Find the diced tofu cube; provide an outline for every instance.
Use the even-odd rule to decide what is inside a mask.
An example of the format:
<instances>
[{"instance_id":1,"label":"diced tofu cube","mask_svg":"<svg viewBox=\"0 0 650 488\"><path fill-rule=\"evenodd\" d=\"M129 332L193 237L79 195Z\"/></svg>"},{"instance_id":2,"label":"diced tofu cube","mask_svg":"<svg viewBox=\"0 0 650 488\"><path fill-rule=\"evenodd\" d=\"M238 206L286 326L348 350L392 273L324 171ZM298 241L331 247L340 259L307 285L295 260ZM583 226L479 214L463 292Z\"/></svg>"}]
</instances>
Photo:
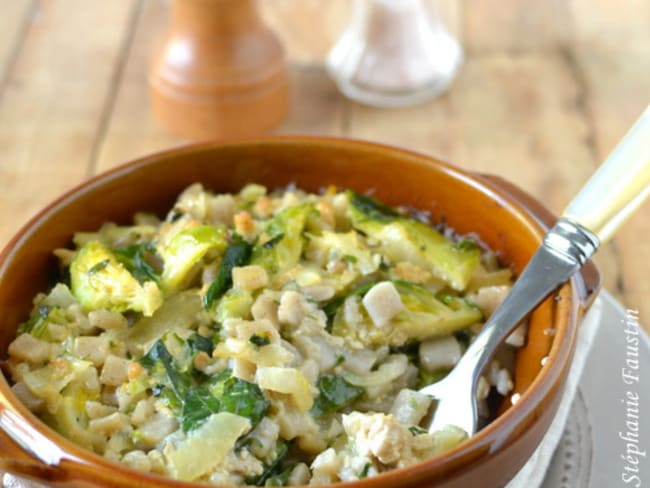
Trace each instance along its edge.
<instances>
[{"instance_id":1,"label":"diced tofu cube","mask_svg":"<svg viewBox=\"0 0 650 488\"><path fill-rule=\"evenodd\" d=\"M90 420L88 424L88 430L92 432L98 432L106 435L110 435L123 429L129 426L129 418L126 414L119 412L115 412L107 416Z\"/></svg>"},{"instance_id":2,"label":"diced tofu cube","mask_svg":"<svg viewBox=\"0 0 650 488\"><path fill-rule=\"evenodd\" d=\"M10 344L8 349L9 355L14 358L22 360L32 364L39 364L55 357L61 349L58 344L51 344L36 338L28 333L24 333L19 336Z\"/></svg>"},{"instance_id":3,"label":"diced tofu cube","mask_svg":"<svg viewBox=\"0 0 650 488\"><path fill-rule=\"evenodd\" d=\"M128 381L128 368L130 360L112 355L108 355L105 361L99 378L101 383L104 384L114 386L119 386Z\"/></svg>"},{"instance_id":4,"label":"diced tofu cube","mask_svg":"<svg viewBox=\"0 0 650 488\"><path fill-rule=\"evenodd\" d=\"M156 445L166 437L178 428L178 423L176 419L163 413L159 412L150 417L139 429L139 435L138 440L140 445L150 448Z\"/></svg>"},{"instance_id":5,"label":"diced tofu cube","mask_svg":"<svg viewBox=\"0 0 650 488\"><path fill-rule=\"evenodd\" d=\"M120 329L126 329L128 324L126 319L122 314L105 310L93 310L88 313L88 319L91 326L94 327L105 330Z\"/></svg>"},{"instance_id":6,"label":"diced tofu cube","mask_svg":"<svg viewBox=\"0 0 650 488\"><path fill-rule=\"evenodd\" d=\"M131 421L135 426L140 426L146 422L155 412L154 404L152 398L149 398L138 401L131 415Z\"/></svg>"},{"instance_id":7,"label":"diced tofu cube","mask_svg":"<svg viewBox=\"0 0 650 488\"><path fill-rule=\"evenodd\" d=\"M384 325L388 322L405 308L401 298L393 283L385 281L374 286L367 292L362 301L363 304L375 325L380 326Z\"/></svg>"},{"instance_id":8,"label":"diced tofu cube","mask_svg":"<svg viewBox=\"0 0 650 488\"><path fill-rule=\"evenodd\" d=\"M427 414L433 399L428 395L409 389L403 389L396 397L390 412L394 415L398 422L402 424L415 425L419 424L422 419Z\"/></svg>"},{"instance_id":9,"label":"diced tofu cube","mask_svg":"<svg viewBox=\"0 0 650 488\"><path fill-rule=\"evenodd\" d=\"M281 322L294 326L298 326L301 322L304 316L303 297L299 292L288 290L283 293L280 300L280 304L278 310L278 317Z\"/></svg>"},{"instance_id":10,"label":"diced tofu cube","mask_svg":"<svg viewBox=\"0 0 650 488\"><path fill-rule=\"evenodd\" d=\"M460 345L454 336L444 337L444 338L428 340L421 343L419 348L420 366L427 371L432 372L442 369L451 369L460 359L462 352Z\"/></svg>"},{"instance_id":11,"label":"diced tofu cube","mask_svg":"<svg viewBox=\"0 0 650 488\"><path fill-rule=\"evenodd\" d=\"M265 319L270 321L274 326L279 327L278 318L278 301L272 292L265 291L257 297L251 309L252 316L256 320L261 320Z\"/></svg>"},{"instance_id":12,"label":"diced tofu cube","mask_svg":"<svg viewBox=\"0 0 650 488\"><path fill-rule=\"evenodd\" d=\"M90 419L95 419L108 416L109 415L116 412L116 407L102 404L101 402L93 401L87 401L85 405L85 409L86 413Z\"/></svg>"},{"instance_id":13,"label":"diced tofu cube","mask_svg":"<svg viewBox=\"0 0 650 488\"><path fill-rule=\"evenodd\" d=\"M75 355L91 362L97 367L101 367L106 359L109 351L109 342L105 337L99 336L80 336L75 339L73 349Z\"/></svg>"},{"instance_id":14,"label":"diced tofu cube","mask_svg":"<svg viewBox=\"0 0 650 488\"><path fill-rule=\"evenodd\" d=\"M487 317L491 316L494 311L498 307L508 294L511 288L511 285L498 285L494 286L489 286L481 288L474 293L475 294L468 295L468 300L469 299L480 308Z\"/></svg>"},{"instance_id":15,"label":"diced tofu cube","mask_svg":"<svg viewBox=\"0 0 650 488\"><path fill-rule=\"evenodd\" d=\"M247 265L249 266L237 267L232 268L232 275L233 287L251 291L267 286L268 282L268 276L266 271L262 266L256 265Z\"/></svg>"}]
</instances>

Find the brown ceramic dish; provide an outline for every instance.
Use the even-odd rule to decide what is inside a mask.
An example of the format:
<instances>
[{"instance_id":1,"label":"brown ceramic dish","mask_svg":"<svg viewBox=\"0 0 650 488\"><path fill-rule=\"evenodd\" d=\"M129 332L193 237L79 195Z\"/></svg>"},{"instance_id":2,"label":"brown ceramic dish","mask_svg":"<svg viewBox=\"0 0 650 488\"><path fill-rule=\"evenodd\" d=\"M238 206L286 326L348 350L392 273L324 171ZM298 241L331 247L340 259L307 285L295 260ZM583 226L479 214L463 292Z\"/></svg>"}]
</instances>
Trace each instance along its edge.
<instances>
[{"instance_id":1,"label":"brown ceramic dish","mask_svg":"<svg viewBox=\"0 0 650 488\"><path fill-rule=\"evenodd\" d=\"M56 263L51 250L68 245L75 231L97 229L103 221L129 222L134 211L147 210L162 213L170 207L178 193L192 182L199 181L215 191L236 191L251 180L274 188L292 183L312 192L330 183L362 192L371 191L389 204L405 204L429 211L434 221L442 220L461 233L474 232L501 255L503 262L519 272L540 243L549 214L523 193L500 179L473 175L428 157L389 147L354 141L322 138L290 137L240 142L194 145L148 156L97 177L72 190L42 211L17 234L0 255L0 351L3 356L15 335L17 325L27 317L33 296L48 287L48 280ZM360 488L440 486L444 487L479 486L502 487L522 467L542 438L557 409L574 349L578 324L597 287L597 275L589 268L536 309L531 319L527 345L519 350L515 368L515 392L522 396L513 407L506 398L499 417L471 439L452 450L421 463L349 484ZM149 487L189 485L134 471L81 449L40 422L14 397L4 376L0 381L0 468L60 486L130 486ZM27 450L5 434L10 429ZM41 461L28 451L41 453Z\"/></svg>"}]
</instances>

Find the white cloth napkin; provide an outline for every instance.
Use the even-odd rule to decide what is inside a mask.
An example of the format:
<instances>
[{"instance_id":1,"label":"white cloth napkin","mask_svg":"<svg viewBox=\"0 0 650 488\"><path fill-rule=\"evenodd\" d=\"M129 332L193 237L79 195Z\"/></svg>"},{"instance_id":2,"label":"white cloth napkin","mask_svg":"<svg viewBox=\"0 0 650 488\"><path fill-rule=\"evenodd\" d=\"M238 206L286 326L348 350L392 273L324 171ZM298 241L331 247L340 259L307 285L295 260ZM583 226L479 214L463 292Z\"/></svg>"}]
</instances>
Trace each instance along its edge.
<instances>
[{"instance_id":1,"label":"white cloth napkin","mask_svg":"<svg viewBox=\"0 0 650 488\"><path fill-rule=\"evenodd\" d=\"M588 356L601 323L602 309L603 305L601 299L597 298L579 327L575 352L572 364L566 381L565 388L557 413L543 440L529 460L505 488L539 488L543 482L554 453L563 434L573 400Z\"/></svg>"}]
</instances>

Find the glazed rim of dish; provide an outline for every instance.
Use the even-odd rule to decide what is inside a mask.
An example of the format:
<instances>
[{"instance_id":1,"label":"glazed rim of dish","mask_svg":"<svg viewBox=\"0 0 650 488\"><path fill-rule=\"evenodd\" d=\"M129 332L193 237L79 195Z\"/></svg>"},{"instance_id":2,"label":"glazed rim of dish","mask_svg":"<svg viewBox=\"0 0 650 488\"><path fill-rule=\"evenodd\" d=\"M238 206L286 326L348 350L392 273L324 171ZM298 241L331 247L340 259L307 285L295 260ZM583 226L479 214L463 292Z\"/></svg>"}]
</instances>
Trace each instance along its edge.
<instances>
[{"instance_id":1,"label":"glazed rim of dish","mask_svg":"<svg viewBox=\"0 0 650 488\"><path fill-rule=\"evenodd\" d=\"M418 463L402 468L391 470L374 477L344 483L349 487L394 486L397 481L424 482L434 469L439 480L455 477L463 466L480 464L491 456L498 456L508 442L516 444L523 433L530 429L545 430L544 422L538 422L545 412L554 412L560 396L554 394L563 387L576 341L577 325L586 304L588 294L581 279L574 277L571 282L562 286L556 294L559 298L552 305L551 316L555 331L546 361L530 384L516 402L471 438L456 447ZM431 157L391 146L340 138L300 136L275 136L261 139L199 143L154 153L131 161L89 179L60 196L28 221L9 242L0 254L0 278L4 275L14 255L50 217L56 214L80 197L111 181L158 163L175 155L201 153L216 147L278 146L288 151L305 146L332 148L337 146L370 154L377 151L382 152L382 157L400 160L411 165L437 166L456 179L478 191L508 210L541 241L545 230L543 222L514 195L487 179ZM20 445L38 459L50 463L43 473L27 468L24 474L52 479L59 478L55 472L86 471L85 479L100 479L109 476L114 480L124 477L145 486L165 484L171 486L187 486L192 484L134 470L86 450L54 431L28 410L11 391L4 375L0 375L0 428L12 427L21 437ZM517 466L522 466L531 453L525 450L519 450L522 458ZM39 449L31 450L32 445L38 445Z\"/></svg>"}]
</instances>

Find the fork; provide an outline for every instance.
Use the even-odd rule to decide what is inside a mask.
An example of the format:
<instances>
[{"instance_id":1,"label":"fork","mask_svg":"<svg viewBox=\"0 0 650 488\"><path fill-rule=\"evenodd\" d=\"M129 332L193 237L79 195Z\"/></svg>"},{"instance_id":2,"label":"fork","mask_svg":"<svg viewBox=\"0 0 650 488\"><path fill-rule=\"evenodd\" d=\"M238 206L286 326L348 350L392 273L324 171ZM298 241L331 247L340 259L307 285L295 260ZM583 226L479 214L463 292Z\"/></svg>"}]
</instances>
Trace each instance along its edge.
<instances>
[{"instance_id":1,"label":"fork","mask_svg":"<svg viewBox=\"0 0 650 488\"><path fill-rule=\"evenodd\" d=\"M422 388L420 392L431 396L438 402L427 426L430 433L449 425L460 427L470 436L476 434L478 419L476 391L479 378L498 347L514 329L540 302L581 268L603 243L610 239L623 222L643 201L650 193L650 105L563 212L562 216L548 233L503 302L494 312L454 368L442 380Z\"/></svg>"}]
</instances>

